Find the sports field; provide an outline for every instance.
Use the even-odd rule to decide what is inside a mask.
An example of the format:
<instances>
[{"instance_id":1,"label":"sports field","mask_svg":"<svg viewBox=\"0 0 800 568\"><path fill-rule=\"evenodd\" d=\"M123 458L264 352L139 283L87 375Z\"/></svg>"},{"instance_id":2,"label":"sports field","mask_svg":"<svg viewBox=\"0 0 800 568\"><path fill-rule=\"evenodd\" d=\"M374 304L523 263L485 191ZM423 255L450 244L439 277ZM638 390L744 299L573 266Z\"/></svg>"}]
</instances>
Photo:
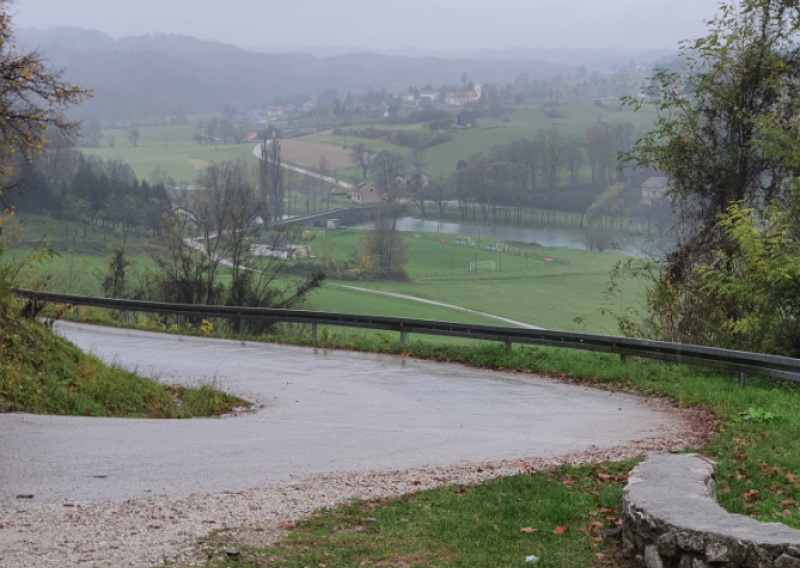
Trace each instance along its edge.
<instances>
[{"instance_id":1,"label":"sports field","mask_svg":"<svg viewBox=\"0 0 800 568\"><path fill-rule=\"evenodd\" d=\"M487 243L481 241L481 246L457 245L453 235L446 235L444 244L440 240L443 236L433 233L405 233L409 261L406 268L411 278L411 282L343 282L343 284L406 295L490 313L544 328L575 331L583 330L607 334L616 332L614 321L610 316L600 314L598 310L605 302L604 295L611 266L628 257L612 251L598 252L559 248L519 248L500 242L489 243L503 249L502 253L486 250ZM332 290L328 286L311 301L316 308L325 311L347 311L338 306L364 305L366 309L357 309L358 313L367 313L378 304L395 303L398 307L409 306L410 300L401 300L348 290ZM325 232L326 238L333 240L335 257L345 258L354 247L361 249L362 232L353 230ZM494 262L494 269L484 267L475 272L469 269L474 262ZM636 290L623 290L625 300L635 300ZM321 250L322 238L312 243L312 254ZM585 319L580 325L574 321L576 316ZM428 314L430 305L419 304ZM436 319L429 315L424 315L425 319Z\"/></svg>"}]
</instances>

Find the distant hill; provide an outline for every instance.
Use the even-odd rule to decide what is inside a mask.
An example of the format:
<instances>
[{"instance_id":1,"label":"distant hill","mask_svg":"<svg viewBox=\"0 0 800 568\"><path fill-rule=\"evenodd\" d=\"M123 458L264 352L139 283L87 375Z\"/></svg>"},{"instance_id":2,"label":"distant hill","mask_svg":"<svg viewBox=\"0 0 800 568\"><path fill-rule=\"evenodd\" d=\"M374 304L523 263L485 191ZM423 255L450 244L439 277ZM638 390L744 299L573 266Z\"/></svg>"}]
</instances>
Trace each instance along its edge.
<instances>
[{"instance_id":1,"label":"distant hill","mask_svg":"<svg viewBox=\"0 0 800 568\"><path fill-rule=\"evenodd\" d=\"M395 91L413 85L457 83L463 71L476 81L506 84L524 72L532 79L550 77L560 73L574 72L577 66L538 60L393 56L361 52L324 57L301 53L263 53L241 49L237 46L180 35L158 34L115 39L99 31L74 28L55 28L50 30L22 29L17 31L18 45L41 50L56 68L64 69L66 79L83 87L96 89L95 98L81 109L81 113L90 113L107 120L123 120L173 114L180 105L188 113L219 112L226 103L251 108L270 103L274 96L307 94L313 97L327 88L336 89L343 96L348 92L360 93L369 89Z\"/></svg>"}]
</instances>

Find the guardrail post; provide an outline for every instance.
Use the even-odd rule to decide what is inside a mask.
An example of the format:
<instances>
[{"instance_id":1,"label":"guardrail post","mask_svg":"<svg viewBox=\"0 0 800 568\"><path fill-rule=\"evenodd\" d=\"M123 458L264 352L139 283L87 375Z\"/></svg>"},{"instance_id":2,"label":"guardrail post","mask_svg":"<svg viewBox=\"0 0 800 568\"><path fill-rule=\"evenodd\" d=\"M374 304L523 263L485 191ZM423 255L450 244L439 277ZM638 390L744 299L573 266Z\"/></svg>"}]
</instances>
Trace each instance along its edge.
<instances>
[{"instance_id":1,"label":"guardrail post","mask_svg":"<svg viewBox=\"0 0 800 568\"><path fill-rule=\"evenodd\" d=\"M178 315L176 317L176 322L177 328L180 328L181 326L181 317L182 316Z\"/></svg>"},{"instance_id":2,"label":"guardrail post","mask_svg":"<svg viewBox=\"0 0 800 568\"><path fill-rule=\"evenodd\" d=\"M80 320L81 318L81 306L79 305L76 306L76 311L77 319Z\"/></svg>"},{"instance_id":3,"label":"guardrail post","mask_svg":"<svg viewBox=\"0 0 800 568\"><path fill-rule=\"evenodd\" d=\"M400 339L401 343L405 344L407 340L407 332L405 331L401 331L401 334Z\"/></svg>"},{"instance_id":4,"label":"guardrail post","mask_svg":"<svg viewBox=\"0 0 800 568\"><path fill-rule=\"evenodd\" d=\"M739 372L738 376L738 380L740 389L745 389L747 385L747 380L748 376L747 373L741 372Z\"/></svg>"},{"instance_id":5,"label":"guardrail post","mask_svg":"<svg viewBox=\"0 0 800 568\"><path fill-rule=\"evenodd\" d=\"M239 333L240 335L244 335L245 322L244 319L240 319L239 322Z\"/></svg>"},{"instance_id":6,"label":"guardrail post","mask_svg":"<svg viewBox=\"0 0 800 568\"><path fill-rule=\"evenodd\" d=\"M312 323L311 338L313 343L317 343L317 325L316 323Z\"/></svg>"},{"instance_id":7,"label":"guardrail post","mask_svg":"<svg viewBox=\"0 0 800 568\"><path fill-rule=\"evenodd\" d=\"M130 319L129 311L125 309L124 314L124 318L126 323L129 323Z\"/></svg>"},{"instance_id":8,"label":"guardrail post","mask_svg":"<svg viewBox=\"0 0 800 568\"><path fill-rule=\"evenodd\" d=\"M507 352L511 352L512 350L512 342L508 341L505 342Z\"/></svg>"},{"instance_id":9,"label":"guardrail post","mask_svg":"<svg viewBox=\"0 0 800 568\"><path fill-rule=\"evenodd\" d=\"M620 357L621 362L624 363L627 361L627 355L625 354L621 354Z\"/></svg>"}]
</instances>

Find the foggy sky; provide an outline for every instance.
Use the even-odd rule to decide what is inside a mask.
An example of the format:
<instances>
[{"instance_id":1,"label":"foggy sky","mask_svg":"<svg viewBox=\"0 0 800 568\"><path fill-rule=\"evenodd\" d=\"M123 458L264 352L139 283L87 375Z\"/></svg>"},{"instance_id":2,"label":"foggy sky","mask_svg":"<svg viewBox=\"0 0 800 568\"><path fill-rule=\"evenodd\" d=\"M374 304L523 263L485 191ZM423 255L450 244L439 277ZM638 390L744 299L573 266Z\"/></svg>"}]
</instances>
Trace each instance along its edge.
<instances>
[{"instance_id":1,"label":"foggy sky","mask_svg":"<svg viewBox=\"0 0 800 568\"><path fill-rule=\"evenodd\" d=\"M177 33L249 47L288 49L318 45L383 49L418 48L442 51L489 48L502 49L511 47L596 48L620 47L646 49L676 48L678 41L702 34L705 29L703 22L716 14L718 0L299 0L92 0L17 0L15 26L42 28L69 26L97 29L116 37L157 32Z\"/></svg>"}]
</instances>

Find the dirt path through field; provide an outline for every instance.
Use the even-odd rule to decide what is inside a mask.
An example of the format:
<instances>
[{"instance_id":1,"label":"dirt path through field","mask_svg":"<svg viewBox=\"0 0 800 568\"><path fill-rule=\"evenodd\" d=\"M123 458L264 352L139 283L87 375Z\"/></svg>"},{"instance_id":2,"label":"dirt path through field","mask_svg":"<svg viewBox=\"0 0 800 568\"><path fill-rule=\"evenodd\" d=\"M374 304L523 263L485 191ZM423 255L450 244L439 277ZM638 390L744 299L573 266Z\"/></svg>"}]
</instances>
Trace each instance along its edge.
<instances>
[{"instance_id":1,"label":"dirt path through field","mask_svg":"<svg viewBox=\"0 0 800 568\"><path fill-rule=\"evenodd\" d=\"M525 329L540 330L546 329L535 326L504 317L459 306L447 304L406 295L363 288L340 284L331 284L334 286L363 292L376 294L399 298L453 309L463 311L509 323Z\"/></svg>"}]
</instances>

